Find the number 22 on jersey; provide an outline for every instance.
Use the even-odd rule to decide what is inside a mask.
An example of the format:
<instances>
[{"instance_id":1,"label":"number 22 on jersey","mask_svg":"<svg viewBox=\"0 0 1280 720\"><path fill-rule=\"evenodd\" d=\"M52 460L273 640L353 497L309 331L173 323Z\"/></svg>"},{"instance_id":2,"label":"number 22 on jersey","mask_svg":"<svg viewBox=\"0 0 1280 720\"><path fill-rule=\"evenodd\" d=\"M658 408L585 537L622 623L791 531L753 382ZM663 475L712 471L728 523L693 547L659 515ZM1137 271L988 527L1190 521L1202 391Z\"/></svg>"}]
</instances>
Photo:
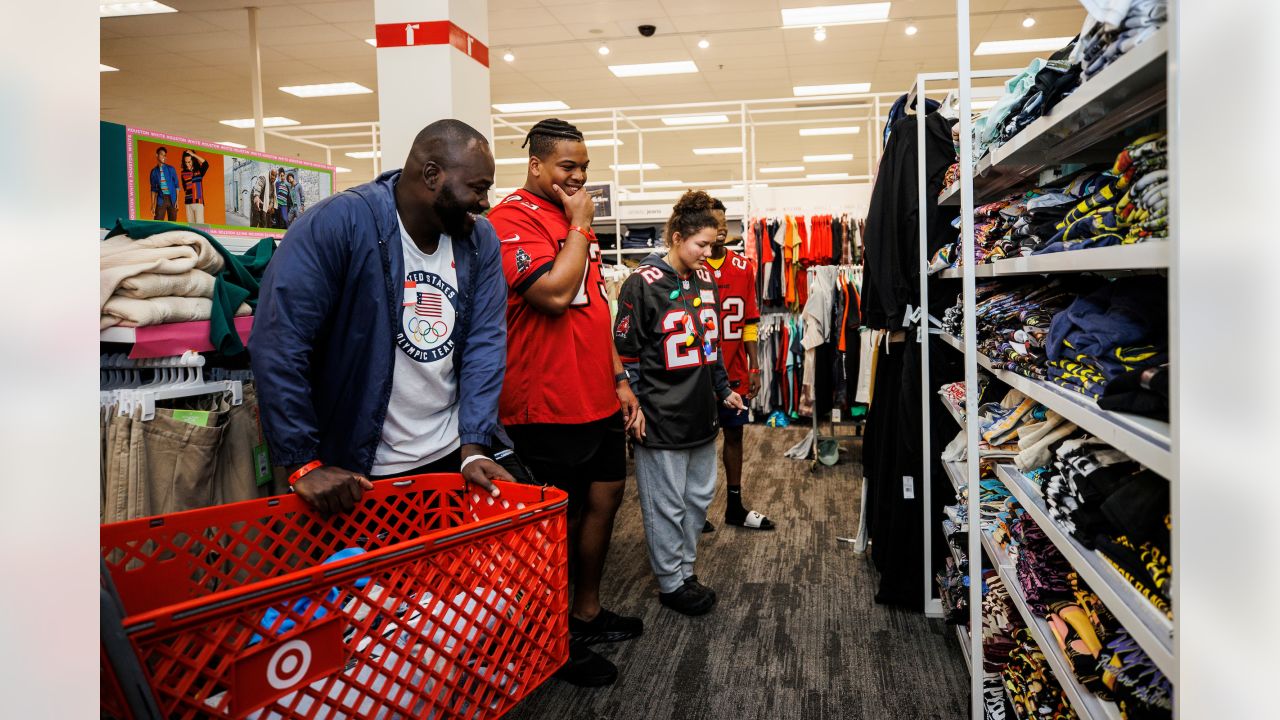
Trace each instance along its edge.
<instances>
[{"instance_id":1,"label":"number 22 on jersey","mask_svg":"<svg viewBox=\"0 0 1280 720\"><path fill-rule=\"evenodd\" d=\"M682 309L672 309L665 314L662 320L661 330L665 335L663 342L665 366L669 370L674 370L695 367L716 362L718 358L718 330L715 326L716 314L714 308L705 307L698 311L698 320L703 330L703 341L710 346L710 352L706 353L696 334L693 319L689 311Z\"/></svg>"}]
</instances>

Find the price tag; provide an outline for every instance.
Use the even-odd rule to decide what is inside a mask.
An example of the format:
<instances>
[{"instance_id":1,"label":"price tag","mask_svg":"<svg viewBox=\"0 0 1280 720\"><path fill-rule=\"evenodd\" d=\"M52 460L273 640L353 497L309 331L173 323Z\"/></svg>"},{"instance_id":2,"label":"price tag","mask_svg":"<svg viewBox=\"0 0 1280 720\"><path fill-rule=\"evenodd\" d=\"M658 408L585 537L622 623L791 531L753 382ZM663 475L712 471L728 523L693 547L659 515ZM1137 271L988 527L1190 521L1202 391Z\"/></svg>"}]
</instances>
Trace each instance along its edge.
<instances>
[{"instance_id":1,"label":"price tag","mask_svg":"<svg viewBox=\"0 0 1280 720\"><path fill-rule=\"evenodd\" d=\"M911 476L903 476L903 499L915 499L914 488L914 478Z\"/></svg>"}]
</instances>

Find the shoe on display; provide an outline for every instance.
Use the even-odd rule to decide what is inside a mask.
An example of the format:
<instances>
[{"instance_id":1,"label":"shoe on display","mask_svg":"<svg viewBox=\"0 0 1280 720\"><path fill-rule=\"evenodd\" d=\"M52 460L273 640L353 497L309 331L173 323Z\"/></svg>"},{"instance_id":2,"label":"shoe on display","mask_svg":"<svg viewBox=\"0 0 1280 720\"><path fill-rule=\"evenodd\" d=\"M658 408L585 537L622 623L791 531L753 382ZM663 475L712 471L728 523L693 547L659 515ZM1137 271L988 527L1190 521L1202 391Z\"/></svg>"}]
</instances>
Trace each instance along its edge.
<instances>
[{"instance_id":1,"label":"shoe on display","mask_svg":"<svg viewBox=\"0 0 1280 720\"><path fill-rule=\"evenodd\" d=\"M724 520L725 524L732 525L749 529L764 530L772 530L776 528L775 524L764 515L756 511L752 510L741 515L732 515L727 512Z\"/></svg>"},{"instance_id":2,"label":"shoe on display","mask_svg":"<svg viewBox=\"0 0 1280 720\"><path fill-rule=\"evenodd\" d=\"M659 599L662 605L688 616L698 616L707 613L714 607L716 600L715 594L691 578L674 591L669 593L659 592Z\"/></svg>"},{"instance_id":3,"label":"shoe on display","mask_svg":"<svg viewBox=\"0 0 1280 720\"><path fill-rule=\"evenodd\" d=\"M569 657L565 664L554 673L553 677L579 687L601 687L614 683L618 674L616 666L607 659L590 649L587 644L571 637L569 643Z\"/></svg>"},{"instance_id":4,"label":"shoe on display","mask_svg":"<svg viewBox=\"0 0 1280 720\"><path fill-rule=\"evenodd\" d=\"M596 617L589 622L570 616L569 623L570 634L573 639L587 645L622 641L639 637L643 632L643 621L637 617L624 617L601 607Z\"/></svg>"},{"instance_id":5,"label":"shoe on display","mask_svg":"<svg viewBox=\"0 0 1280 720\"><path fill-rule=\"evenodd\" d=\"M704 525L702 531L703 534L715 532L716 527L708 520L704 521Z\"/></svg>"}]
</instances>

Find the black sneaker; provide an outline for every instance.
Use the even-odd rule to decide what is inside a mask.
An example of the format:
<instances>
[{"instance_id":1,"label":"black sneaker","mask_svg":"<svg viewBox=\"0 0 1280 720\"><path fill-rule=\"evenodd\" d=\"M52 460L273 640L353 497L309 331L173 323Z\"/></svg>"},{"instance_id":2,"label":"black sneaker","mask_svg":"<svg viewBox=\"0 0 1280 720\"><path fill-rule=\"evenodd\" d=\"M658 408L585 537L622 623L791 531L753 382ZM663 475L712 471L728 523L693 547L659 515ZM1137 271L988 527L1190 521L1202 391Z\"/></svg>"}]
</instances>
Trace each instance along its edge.
<instances>
[{"instance_id":1,"label":"black sneaker","mask_svg":"<svg viewBox=\"0 0 1280 720\"><path fill-rule=\"evenodd\" d=\"M569 643L569 658L561 668L554 673L553 677L579 687L601 687L614 683L618 674L616 666L607 659L591 650L586 644L571 637Z\"/></svg>"},{"instance_id":2,"label":"black sneaker","mask_svg":"<svg viewBox=\"0 0 1280 720\"><path fill-rule=\"evenodd\" d=\"M712 589L700 583L696 574L686 579L685 583L693 586L701 592L710 596L713 602L719 601L716 592Z\"/></svg>"},{"instance_id":3,"label":"black sneaker","mask_svg":"<svg viewBox=\"0 0 1280 720\"><path fill-rule=\"evenodd\" d=\"M643 632L643 621L637 617L622 617L602 607L596 617L589 622L570 616L569 627L571 637L587 645L622 641L639 637Z\"/></svg>"},{"instance_id":4,"label":"black sneaker","mask_svg":"<svg viewBox=\"0 0 1280 720\"><path fill-rule=\"evenodd\" d=\"M704 522L704 526L702 530L703 534L715 532L716 527L708 520Z\"/></svg>"},{"instance_id":5,"label":"black sneaker","mask_svg":"<svg viewBox=\"0 0 1280 720\"><path fill-rule=\"evenodd\" d=\"M714 593L710 593L708 589L690 580L686 580L681 587L670 593L659 592L659 599L662 605L689 616L698 616L707 613L714 607L716 600Z\"/></svg>"}]
</instances>

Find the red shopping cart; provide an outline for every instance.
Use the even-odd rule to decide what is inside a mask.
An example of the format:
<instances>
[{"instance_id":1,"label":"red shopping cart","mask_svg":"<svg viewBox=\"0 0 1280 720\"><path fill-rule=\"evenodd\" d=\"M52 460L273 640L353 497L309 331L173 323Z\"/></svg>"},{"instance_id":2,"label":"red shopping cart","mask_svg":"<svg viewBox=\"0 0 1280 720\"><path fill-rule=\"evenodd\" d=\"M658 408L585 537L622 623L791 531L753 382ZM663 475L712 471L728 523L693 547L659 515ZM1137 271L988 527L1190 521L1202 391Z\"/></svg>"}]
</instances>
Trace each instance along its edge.
<instances>
[{"instance_id":1,"label":"red shopping cart","mask_svg":"<svg viewBox=\"0 0 1280 720\"><path fill-rule=\"evenodd\" d=\"M128 690L142 687L152 714L167 718L219 718L265 720L500 717L553 673L567 658L567 561L564 493L556 489L498 482L502 495L496 499L452 473L379 481L353 513L324 520L296 496L270 498L101 526L101 549L104 562L104 617L112 595L120 607L123 640L111 648L104 628L102 708L106 716L128 717ZM120 644L133 652L124 663L117 662Z\"/></svg>"}]
</instances>

